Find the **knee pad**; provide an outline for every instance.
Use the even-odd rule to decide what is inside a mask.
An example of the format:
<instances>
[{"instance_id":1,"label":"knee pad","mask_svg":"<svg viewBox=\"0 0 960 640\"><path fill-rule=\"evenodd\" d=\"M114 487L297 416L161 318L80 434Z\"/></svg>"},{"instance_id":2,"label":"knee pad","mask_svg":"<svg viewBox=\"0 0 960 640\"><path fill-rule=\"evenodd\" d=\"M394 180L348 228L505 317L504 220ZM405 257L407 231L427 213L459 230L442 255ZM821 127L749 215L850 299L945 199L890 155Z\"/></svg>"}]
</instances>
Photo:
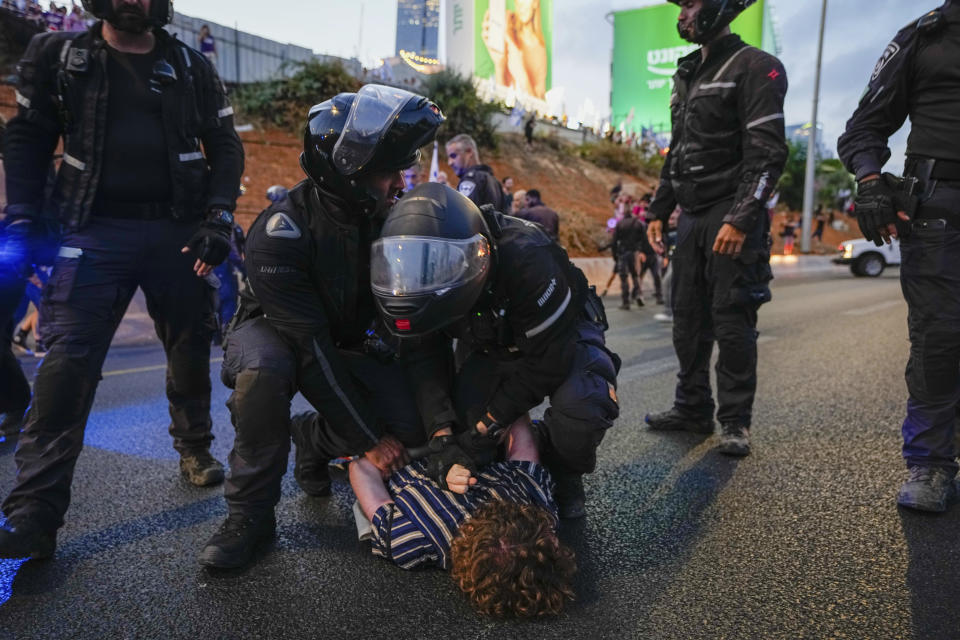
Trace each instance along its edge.
<instances>
[{"instance_id":1,"label":"knee pad","mask_svg":"<svg viewBox=\"0 0 960 640\"><path fill-rule=\"evenodd\" d=\"M270 445L282 440L289 440L290 405L295 391L293 379L283 374L267 369L246 369L237 374L235 388L227 403L237 435L237 446Z\"/></svg>"}]
</instances>

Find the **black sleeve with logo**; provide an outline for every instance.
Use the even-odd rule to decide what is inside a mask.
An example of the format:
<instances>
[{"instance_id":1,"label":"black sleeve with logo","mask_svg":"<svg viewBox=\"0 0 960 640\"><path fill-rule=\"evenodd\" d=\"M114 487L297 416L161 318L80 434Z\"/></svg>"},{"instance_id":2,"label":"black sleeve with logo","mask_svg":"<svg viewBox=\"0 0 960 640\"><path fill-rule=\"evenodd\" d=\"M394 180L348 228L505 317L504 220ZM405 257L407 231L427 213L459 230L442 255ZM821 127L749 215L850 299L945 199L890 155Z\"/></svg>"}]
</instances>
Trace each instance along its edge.
<instances>
[{"instance_id":1,"label":"black sleeve with logo","mask_svg":"<svg viewBox=\"0 0 960 640\"><path fill-rule=\"evenodd\" d=\"M509 424L540 403L566 379L573 361L575 342L574 328L581 311L582 298L570 283L567 273L568 265L561 264L551 247L542 246L526 250L500 265L510 276L502 279L509 302L506 311L516 343L522 356L511 370L513 374L502 380L488 403L488 410L495 419L504 424Z\"/></svg>"},{"instance_id":2,"label":"black sleeve with logo","mask_svg":"<svg viewBox=\"0 0 960 640\"><path fill-rule=\"evenodd\" d=\"M916 40L916 28L912 25L900 31L886 49L875 67L868 86L855 112L847 124L845 133L838 139L838 153L845 166L860 179L870 174L879 173L892 154L887 143L889 138L902 127L909 113L910 97L910 61Z\"/></svg>"},{"instance_id":3,"label":"black sleeve with logo","mask_svg":"<svg viewBox=\"0 0 960 640\"><path fill-rule=\"evenodd\" d=\"M314 244L303 218L292 207L282 210L272 207L261 214L250 230L247 240L245 265L250 283L265 316L281 336L294 350L297 356L299 390L324 418L332 430L348 445L351 453L359 453L370 449L378 440L382 430L368 404L362 401L332 337L327 316L318 286L312 275Z\"/></svg>"}]
</instances>

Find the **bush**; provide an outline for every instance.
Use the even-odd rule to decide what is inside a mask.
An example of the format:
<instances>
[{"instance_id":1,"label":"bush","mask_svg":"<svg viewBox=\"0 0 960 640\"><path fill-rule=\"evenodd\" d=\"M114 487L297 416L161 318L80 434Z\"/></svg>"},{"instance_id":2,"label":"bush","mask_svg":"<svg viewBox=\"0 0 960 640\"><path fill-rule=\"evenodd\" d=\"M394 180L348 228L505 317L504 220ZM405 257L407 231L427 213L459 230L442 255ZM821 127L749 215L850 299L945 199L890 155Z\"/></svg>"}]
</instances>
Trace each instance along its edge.
<instances>
[{"instance_id":1,"label":"bush","mask_svg":"<svg viewBox=\"0 0 960 640\"><path fill-rule=\"evenodd\" d=\"M231 96L232 103L246 119L262 124L268 124L291 130L298 130L304 126L306 115L311 107L340 93L357 91L362 84L348 73L340 63L315 61L293 63L287 68L297 70L289 77L241 86Z\"/></svg>"},{"instance_id":2,"label":"bush","mask_svg":"<svg viewBox=\"0 0 960 640\"><path fill-rule=\"evenodd\" d=\"M471 80L449 70L445 70L428 77L422 88L423 93L439 106L446 119L438 132L438 138L442 143L460 133L465 133L473 137L479 147L493 149L497 147L497 138L491 116L499 111L499 105L482 101L478 96Z\"/></svg>"},{"instance_id":3,"label":"bush","mask_svg":"<svg viewBox=\"0 0 960 640\"><path fill-rule=\"evenodd\" d=\"M605 140L600 142L583 144L579 148L579 156L600 167L624 173L636 175L644 174L659 175L664 161L661 155L653 150L646 152L638 148L619 145Z\"/></svg>"}]
</instances>

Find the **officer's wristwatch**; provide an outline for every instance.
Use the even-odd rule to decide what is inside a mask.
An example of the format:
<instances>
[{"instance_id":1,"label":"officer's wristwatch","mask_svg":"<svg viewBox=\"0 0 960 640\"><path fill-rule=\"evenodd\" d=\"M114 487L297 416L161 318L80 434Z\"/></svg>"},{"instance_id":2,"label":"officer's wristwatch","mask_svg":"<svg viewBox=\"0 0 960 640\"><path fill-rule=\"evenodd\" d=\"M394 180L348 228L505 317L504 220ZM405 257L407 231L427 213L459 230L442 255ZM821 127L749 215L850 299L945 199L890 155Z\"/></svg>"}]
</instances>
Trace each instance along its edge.
<instances>
[{"instance_id":1,"label":"officer's wristwatch","mask_svg":"<svg viewBox=\"0 0 960 640\"><path fill-rule=\"evenodd\" d=\"M228 211L224 209L214 208L209 211L208 218L210 222L214 222L233 227L234 222L234 216Z\"/></svg>"}]
</instances>

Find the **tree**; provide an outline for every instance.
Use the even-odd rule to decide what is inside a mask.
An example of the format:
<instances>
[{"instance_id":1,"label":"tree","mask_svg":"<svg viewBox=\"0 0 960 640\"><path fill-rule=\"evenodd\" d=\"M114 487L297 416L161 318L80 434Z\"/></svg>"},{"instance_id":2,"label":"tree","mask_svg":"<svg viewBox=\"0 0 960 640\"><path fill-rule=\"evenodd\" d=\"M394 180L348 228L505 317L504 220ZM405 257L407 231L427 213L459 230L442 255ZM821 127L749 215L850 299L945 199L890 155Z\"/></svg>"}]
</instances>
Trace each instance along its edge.
<instances>
[{"instance_id":1,"label":"tree","mask_svg":"<svg viewBox=\"0 0 960 640\"><path fill-rule=\"evenodd\" d=\"M779 183L780 201L790 209L796 211L802 209L806 171L807 151L806 144L795 144L788 141L789 151L788 159ZM833 206L838 192L854 188L854 179L838 159L822 159L817 162L815 173L815 204L822 204L826 206Z\"/></svg>"},{"instance_id":2,"label":"tree","mask_svg":"<svg viewBox=\"0 0 960 640\"><path fill-rule=\"evenodd\" d=\"M288 77L240 86L231 97L239 112L246 118L294 130L302 129L310 107L331 98L340 93L357 91L361 85L339 62L330 63L313 60L291 64L287 69L295 69L294 73Z\"/></svg>"},{"instance_id":3,"label":"tree","mask_svg":"<svg viewBox=\"0 0 960 640\"><path fill-rule=\"evenodd\" d=\"M445 122L438 131L438 139L443 141L461 133L469 134L480 147L495 149L497 145L495 126L492 121L493 115L501 109L497 104L485 102L478 97L472 81L451 70L445 70L429 76L423 84L422 93L438 105L446 118Z\"/></svg>"}]
</instances>

